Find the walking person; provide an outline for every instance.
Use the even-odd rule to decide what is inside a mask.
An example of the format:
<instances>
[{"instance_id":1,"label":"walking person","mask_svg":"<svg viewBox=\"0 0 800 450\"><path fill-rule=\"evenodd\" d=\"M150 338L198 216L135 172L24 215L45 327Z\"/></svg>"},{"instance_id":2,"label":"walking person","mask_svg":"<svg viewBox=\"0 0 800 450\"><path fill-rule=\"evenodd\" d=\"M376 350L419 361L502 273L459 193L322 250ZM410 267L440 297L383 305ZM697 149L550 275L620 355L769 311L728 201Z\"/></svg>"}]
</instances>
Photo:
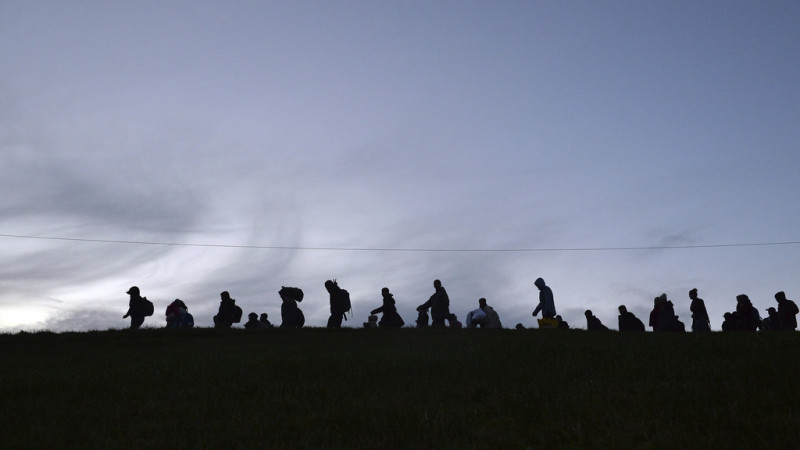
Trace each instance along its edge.
<instances>
[{"instance_id":1,"label":"walking person","mask_svg":"<svg viewBox=\"0 0 800 450\"><path fill-rule=\"evenodd\" d=\"M539 302L532 314L535 318L541 310L543 318L553 319L556 315L556 311L554 303L554 297L551 288L545 284L545 282L542 278L538 278L534 284L539 291Z\"/></svg>"},{"instance_id":2,"label":"walking person","mask_svg":"<svg viewBox=\"0 0 800 450\"><path fill-rule=\"evenodd\" d=\"M446 319L450 316L449 303L449 298L447 293L440 280L436 279L433 284L436 292L430 297L428 301L421 305L416 309L419 311L430 309L431 321L432 319L431 327L438 327L442 328L446 326L445 323Z\"/></svg>"},{"instance_id":3,"label":"walking person","mask_svg":"<svg viewBox=\"0 0 800 450\"><path fill-rule=\"evenodd\" d=\"M341 328L342 320L346 320L345 313L351 309L349 292L339 287L335 279L333 280L327 280L324 284L326 289L329 293L330 299L330 310L331 314L327 323L327 328Z\"/></svg>"},{"instance_id":4,"label":"walking person","mask_svg":"<svg viewBox=\"0 0 800 450\"><path fill-rule=\"evenodd\" d=\"M692 313L692 332L706 332L710 331L709 317L704 303L703 299L699 298L697 289L695 287L689 291L689 297L691 300L690 310Z\"/></svg>"},{"instance_id":5,"label":"walking person","mask_svg":"<svg viewBox=\"0 0 800 450\"><path fill-rule=\"evenodd\" d=\"M129 308L123 318L131 317L131 322L130 329L139 329L144 321L145 317L153 314L153 304L145 297L141 297L139 288L136 286L132 286L126 293L130 295L129 304Z\"/></svg>"},{"instance_id":6,"label":"walking person","mask_svg":"<svg viewBox=\"0 0 800 450\"><path fill-rule=\"evenodd\" d=\"M401 328L405 323L397 311L395 300L387 287L383 287L381 292L382 296L382 306L371 311L370 314L374 315L382 313L378 326L382 328Z\"/></svg>"}]
</instances>

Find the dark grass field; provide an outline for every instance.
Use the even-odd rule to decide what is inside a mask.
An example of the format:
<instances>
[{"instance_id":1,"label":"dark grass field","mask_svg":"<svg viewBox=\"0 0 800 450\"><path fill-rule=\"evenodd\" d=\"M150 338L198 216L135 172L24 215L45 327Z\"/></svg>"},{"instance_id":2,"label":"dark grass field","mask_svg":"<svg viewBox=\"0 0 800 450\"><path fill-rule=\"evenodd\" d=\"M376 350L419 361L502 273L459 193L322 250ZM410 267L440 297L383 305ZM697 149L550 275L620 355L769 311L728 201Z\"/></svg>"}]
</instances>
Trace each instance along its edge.
<instances>
[{"instance_id":1,"label":"dark grass field","mask_svg":"<svg viewBox=\"0 0 800 450\"><path fill-rule=\"evenodd\" d=\"M0 399L0 447L5 448L523 448L797 448L800 431L800 334L792 333L634 334L547 330L453 330L275 329L254 331L201 329L187 330L148 330L53 334L47 333L0 335Z\"/></svg>"}]
</instances>

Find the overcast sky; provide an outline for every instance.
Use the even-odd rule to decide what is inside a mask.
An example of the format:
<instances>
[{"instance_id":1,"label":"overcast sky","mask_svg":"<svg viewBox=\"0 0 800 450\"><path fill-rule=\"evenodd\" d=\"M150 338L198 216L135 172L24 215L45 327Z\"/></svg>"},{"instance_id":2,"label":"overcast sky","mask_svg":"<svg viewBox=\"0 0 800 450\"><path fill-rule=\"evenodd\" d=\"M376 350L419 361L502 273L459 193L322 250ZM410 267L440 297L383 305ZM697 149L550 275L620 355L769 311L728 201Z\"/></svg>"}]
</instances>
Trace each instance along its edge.
<instances>
[{"instance_id":1,"label":"overcast sky","mask_svg":"<svg viewBox=\"0 0 800 450\"><path fill-rule=\"evenodd\" d=\"M280 286L303 287L307 326L324 326L329 313L324 281L334 277L352 295L355 317L345 324L358 327L381 302L381 287L391 288L404 321L413 324L416 307L433 294L432 280L441 279L462 322L481 296L498 311L505 326L535 326L531 313L539 300L534 281L540 276L553 288L557 310L573 326L586 327L583 311L589 307L609 327L617 328L617 306L624 304L646 322L655 296L666 292L687 327L691 324L687 291L696 286L718 330L723 312L734 310L736 294L747 293L764 316L779 289L800 300L800 125L800 2L760 2L366 1L0 1L0 331L127 328L127 288L137 284L157 309L144 325L164 326L163 309L175 298L184 299L199 326L210 326L224 289L248 312L267 313L280 324ZM786 243L781 245L707 247L703 246Z\"/></svg>"}]
</instances>

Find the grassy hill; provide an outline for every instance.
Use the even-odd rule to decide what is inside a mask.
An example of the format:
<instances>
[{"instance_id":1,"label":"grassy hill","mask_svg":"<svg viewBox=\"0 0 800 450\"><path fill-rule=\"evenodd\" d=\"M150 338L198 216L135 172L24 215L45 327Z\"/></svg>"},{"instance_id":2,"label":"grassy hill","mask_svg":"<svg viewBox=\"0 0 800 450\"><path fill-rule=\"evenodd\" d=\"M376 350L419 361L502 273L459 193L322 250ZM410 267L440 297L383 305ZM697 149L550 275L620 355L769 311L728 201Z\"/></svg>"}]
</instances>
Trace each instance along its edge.
<instances>
[{"instance_id":1,"label":"grassy hill","mask_svg":"<svg viewBox=\"0 0 800 450\"><path fill-rule=\"evenodd\" d=\"M800 334L792 333L636 334L546 330L374 330L276 329L255 331L202 329L186 330L146 329L81 333L0 335L0 412L0 434L3 448L102 447L240 448L245 447L290 448L466 448L591 447L620 448L795 448L800 415Z\"/></svg>"}]
</instances>

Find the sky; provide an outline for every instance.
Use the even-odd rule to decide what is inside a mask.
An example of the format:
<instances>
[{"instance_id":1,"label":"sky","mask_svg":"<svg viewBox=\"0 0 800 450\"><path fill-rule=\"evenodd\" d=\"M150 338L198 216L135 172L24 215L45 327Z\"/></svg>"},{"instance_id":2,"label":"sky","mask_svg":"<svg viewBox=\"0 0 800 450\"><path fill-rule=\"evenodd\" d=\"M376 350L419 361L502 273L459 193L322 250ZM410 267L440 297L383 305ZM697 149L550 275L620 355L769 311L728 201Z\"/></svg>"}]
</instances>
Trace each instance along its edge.
<instances>
[{"instance_id":1,"label":"sky","mask_svg":"<svg viewBox=\"0 0 800 450\"><path fill-rule=\"evenodd\" d=\"M330 311L323 281L334 278L351 294L354 315L344 325L358 328L381 303L381 287L389 287L406 322L413 325L417 307L433 293L433 280L440 278L461 321L483 296L507 326L535 327L536 279L541 276L553 290L557 311L574 327L585 328L584 310L591 309L608 327L617 328L617 306L624 304L646 323L654 297L666 292L686 327L691 326L688 291L697 287L717 330L724 312L735 309L736 294L747 294L764 317L778 290L800 299L800 35L800 3L793 1L607 1L229 1L0 1L0 332L30 330L74 331L127 328L128 287L135 285L156 305L145 326L165 326L163 311L174 298L184 299L198 326L211 326L221 291L228 290L245 312L268 313L273 323L280 323L280 286L301 286L307 326L325 326Z\"/></svg>"}]
</instances>

